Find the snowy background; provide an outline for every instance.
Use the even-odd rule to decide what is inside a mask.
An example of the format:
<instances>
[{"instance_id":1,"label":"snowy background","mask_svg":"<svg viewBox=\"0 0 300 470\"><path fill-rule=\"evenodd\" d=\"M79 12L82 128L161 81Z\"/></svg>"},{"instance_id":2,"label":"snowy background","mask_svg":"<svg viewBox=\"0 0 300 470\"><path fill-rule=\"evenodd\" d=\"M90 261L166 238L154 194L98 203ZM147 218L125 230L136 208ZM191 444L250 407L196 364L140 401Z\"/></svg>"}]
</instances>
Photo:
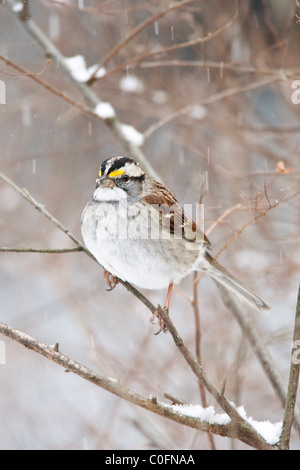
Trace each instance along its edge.
<instances>
[{"instance_id":1,"label":"snowy background","mask_svg":"<svg viewBox=\"0 0 300 470\"><path fill-rule=\"evenodd\" d=\"M267 209L266 214L247 227L222 253L219 261L272 306L271 312L264 315L250 312L286 384L288 377L293 325L299 277L299 195L268 211L269 206L299 191L300 105L292 102L292 83L298 72L284 73L299 67L299 26L296 21L296 4L292 1L246 1L240 2L238 19L209 41L192 45L194 40L214 32L234 18L235 2L208 1L195 1L152 22L123 47L101 68L92 87L103 102L97 113L102 118L117 116L128 126L127 134L143 151L151 165L182 203L196 203L202 193L205 206L205 226L207 230L228 208L244 203L246 208L231 210L209 235L216 254L244 224ZM149 311L121 286L107 293L102 270L83 253L58 254L0 253L0 320L31 335L48 344L59 342L61 351L101 374L118 378L125 385L147 396L154 395L166 402L165 391L185 403L201 404L197 382L177 350L169 334L152 335L158 329L149 323ZM171 422L133 406L88 383L19 345L1 336L5 346L5 364L0 364L0 449L209 449L208 435ZM100 163L108 157L126 153L123 146L101 119L81 111L0 60L0 78L5 84L5 104L0 104L0 171L27 190L80 239L80 214L92 192ZM43 31L68 60L72 77L81 82L88 80L104 57L137 26L170 6L167 2L137 1L111 2L90 0L61 2L43 0L29 2L31 15ZM218 387L227 379L226 395L256 420L281 421L283 414L281 404L248 343L232 315L225 307L213 282L204 276L198 287L202 339L201 346L203 367ZM79 90L53 58L47 68L44 52L4 1L0 5L0 55L45 81L82 104L87 105ZM71 248L72 242L6 184L0 180L0 247ZM191 275L179 285L171 298L171 316L177 328L191 350L195 351L195 324L191 302L194 281ZM134 62L132 58L185 42L192 44ZM246 449L247 445L215 437L217 449ZM179 113L144 139L142 133L174 113ZM153 303L163 303L166 293L144 291ZM234 90L225 100L217 96L225 90ZM295 433L292 448L300 449L299 437ZM282 69L281 80L276 79L276 69ZM210 104L203 105L208 98L216 96ZM216 405L207 394L208 405ZM270 84L258 85L269 78ZM179 114L188 105L188 113Z\"/></svg>"}]
</instances>

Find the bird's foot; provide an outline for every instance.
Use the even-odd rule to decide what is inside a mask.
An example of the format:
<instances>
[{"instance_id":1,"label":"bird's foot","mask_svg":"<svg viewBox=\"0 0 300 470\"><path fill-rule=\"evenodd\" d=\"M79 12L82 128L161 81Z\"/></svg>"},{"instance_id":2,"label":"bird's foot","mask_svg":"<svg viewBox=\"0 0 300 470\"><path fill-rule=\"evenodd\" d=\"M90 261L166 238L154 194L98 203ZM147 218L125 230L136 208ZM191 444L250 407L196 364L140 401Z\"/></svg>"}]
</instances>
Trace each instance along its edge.
<instances>
[{"instance_id":1,"label":"bird's foot","mask_svg":"<svg viewBox=\"0 0 300 470\"><path fill-rule=\"evenodd\" d=\"M155 333L154 334L154 335L158 335L162 330L165 334L168 331L161 314L161 310L162 310L160 306L158 306L157 310L154 312L150 319L151 324L152 323L156 322L155 321L156 318L160 329ZM168 310L165 306L164 310L168 311Z\"/></svg>"},{"instance_id":2,"label":"bird's foot","mask_svg":"<svg viewBox=\"0 0 300 470\"><path fill-rule=\"evenodd\" d=\"M104 276L109 287L109 288L105 290L110 291L114 289L118 283L118 279L113 276L109 271L105 270L104 272Z\"/></svg>"}]
</instances>

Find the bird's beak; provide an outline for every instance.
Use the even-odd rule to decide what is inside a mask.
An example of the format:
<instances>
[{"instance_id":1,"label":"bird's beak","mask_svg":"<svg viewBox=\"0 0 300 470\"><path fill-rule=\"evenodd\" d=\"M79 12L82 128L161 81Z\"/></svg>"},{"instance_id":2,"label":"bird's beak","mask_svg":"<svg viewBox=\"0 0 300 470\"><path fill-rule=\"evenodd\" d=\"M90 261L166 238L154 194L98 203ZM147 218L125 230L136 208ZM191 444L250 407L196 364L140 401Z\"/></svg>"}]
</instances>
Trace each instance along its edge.
<instances>
[{"instance_id":1,"label":"bird's beak","mask_svg":"<svg viewBox=\"0 0 300 470\"><path fill-rule=\"evenodd\" d=\"M99 186L106 187L111 187L115 186L114 180L106 176L100 176L102 177L97 178L96 182L96 186L99 187Z\"/></svg>"}]
</instances>

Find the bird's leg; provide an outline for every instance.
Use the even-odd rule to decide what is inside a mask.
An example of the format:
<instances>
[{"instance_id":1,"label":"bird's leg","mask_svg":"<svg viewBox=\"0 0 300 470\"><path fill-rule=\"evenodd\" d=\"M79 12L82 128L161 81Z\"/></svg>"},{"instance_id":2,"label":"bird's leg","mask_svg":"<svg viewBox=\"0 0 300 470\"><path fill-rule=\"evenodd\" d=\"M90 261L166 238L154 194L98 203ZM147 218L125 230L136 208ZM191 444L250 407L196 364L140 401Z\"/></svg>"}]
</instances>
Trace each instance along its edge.
<instances>
[{"instance_id":1,"label":"bird's leg","mask_svg":"<svg viewBox=\"0 0 300 470\"><path fill-rule=\"evenodd\" d=\"M169 307L170 299L173 287L173 283L170 283L168 289L167 296L164 308L165 310L169 311Z\"/></svg>"},{"instance_id":2,"label":"bird's leg","mask_svg":"<svg viewBox=\"0 0 300 470\"><path fill-rule=\"evenodd\" d=\"M109 271L105 270L104 272L104 276L109 287L109 288L105 290L110 291L114 289L118 283L117 277L116 279Z\"/></svg>"},{"instance_id":3,"label":"bird's leg","mask_svg":"<svg viewBox=\"0 0 300 470\"><path fill-rule=\"evenodd\" d=\"M157 335L162 331L165 333L167 332L167 328L159 311L160 310L160 306L153 314L150 319L150 322L153 323L156 317L159 326L160 328L157 333L154 334ZM169 307L170 299L173 287L173 283L170 283L168 289L167 296L164 308L164 311L169 311Z\"/></svg>"}]
</instances>

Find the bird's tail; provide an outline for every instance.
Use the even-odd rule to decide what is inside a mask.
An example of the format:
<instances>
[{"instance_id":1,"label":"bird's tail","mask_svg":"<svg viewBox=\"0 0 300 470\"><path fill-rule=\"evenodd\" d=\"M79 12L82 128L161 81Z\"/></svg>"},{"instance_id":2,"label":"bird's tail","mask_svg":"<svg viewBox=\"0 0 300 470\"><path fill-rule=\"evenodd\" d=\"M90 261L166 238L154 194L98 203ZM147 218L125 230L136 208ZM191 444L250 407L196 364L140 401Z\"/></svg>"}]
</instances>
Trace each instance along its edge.
<instances>
[{"instance_id":1,"label":"bird's tail","mask_svg":"<svg viewBox=\"0 0 300 470\"><path fill-rule=\"evenodd\" d=\"M270 309L270 307L260 298L252 292L245 286L233 276L208 253L205 253L203 262L201 260L201 269L208 273L213 279L227 288L246 301L250 305L260 311L264 309Z\"/></svg>"}]
</instances>

